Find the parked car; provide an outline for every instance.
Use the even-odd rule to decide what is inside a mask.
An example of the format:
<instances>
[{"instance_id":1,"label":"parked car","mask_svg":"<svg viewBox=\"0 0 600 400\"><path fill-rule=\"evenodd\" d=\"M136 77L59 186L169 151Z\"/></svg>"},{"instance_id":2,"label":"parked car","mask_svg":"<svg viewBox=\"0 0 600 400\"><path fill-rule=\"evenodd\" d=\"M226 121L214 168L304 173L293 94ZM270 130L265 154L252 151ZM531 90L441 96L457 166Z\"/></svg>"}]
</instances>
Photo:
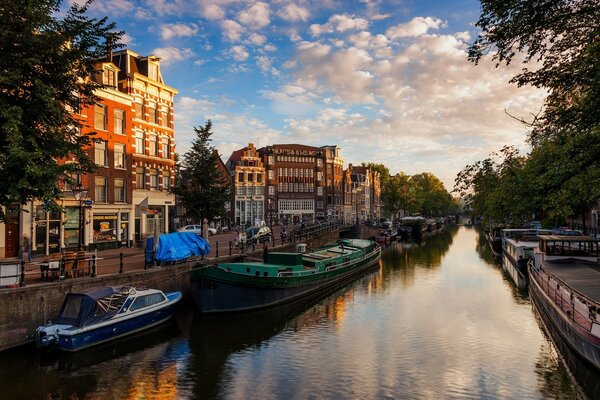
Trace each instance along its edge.
<instances>
[{"instance_id":1,"label":"parked car","mask_svg":"<svg viewBox=\"0 0 600 400\"><path fill-rule=\"evenodd\" d=\"M263 242L270 241L272 237L272 233L270 228L266 226L255 226L246 229L241 236L241 241L250 244L262 243Z\"/></svg>"},{"instance_id":2,"label":"parked car","mask_svg":"<svg viewBox=\"0 0 600 400\"><path fill-rule=\"evenodd\" d=\"M187 225L178 229L179 232L191 232L196 234L200 236L202 235L202 229L201 225ZM208 235L210 236L216 234L217 232L216 228L210 227L208 229Z\"/></svg>"},{"instance_id":3,"label":"parked car","mask_svg":"<svg viewBox=\"0 0 600 400\"><path fill-rule=\"evenodd\" d=\"M202 229L201 225L187 225L178 229L178 232L191 232L201 236L202 233Z\"/></svg>"}]
</instances>

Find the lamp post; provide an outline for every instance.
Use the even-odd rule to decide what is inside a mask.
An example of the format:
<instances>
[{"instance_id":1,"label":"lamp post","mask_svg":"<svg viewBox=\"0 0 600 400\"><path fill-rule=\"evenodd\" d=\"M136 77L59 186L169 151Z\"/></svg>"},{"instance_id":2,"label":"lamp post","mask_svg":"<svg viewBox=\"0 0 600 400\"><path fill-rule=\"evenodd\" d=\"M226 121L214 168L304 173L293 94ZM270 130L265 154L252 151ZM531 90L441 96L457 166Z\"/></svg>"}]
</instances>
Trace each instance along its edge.
<instances>
[{"instance_id":1,"label":"lamp post","mask_svg":"<svg viewBox=\"0 0 600 400\"><path fill-rule=\"evenodd\" d=\"M75 198L79 203L79 217L78 240L78 250L83 250L83 237L84 239L83 232L84 227L83 208L83 201L87 196L88 190L79 184L72 189Z\"/></svg>"}]
</instances>

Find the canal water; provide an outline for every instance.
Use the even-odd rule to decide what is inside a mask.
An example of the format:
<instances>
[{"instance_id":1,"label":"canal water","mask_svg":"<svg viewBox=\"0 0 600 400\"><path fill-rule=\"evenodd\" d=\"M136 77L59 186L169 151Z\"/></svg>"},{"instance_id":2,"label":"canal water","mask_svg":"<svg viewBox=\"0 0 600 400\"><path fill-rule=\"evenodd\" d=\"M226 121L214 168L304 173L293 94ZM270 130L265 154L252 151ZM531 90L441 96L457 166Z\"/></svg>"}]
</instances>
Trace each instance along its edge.
<instances>
[{"instance_id":1,"label":"canal water","mask_svg":"<svg viewBox=\"0 0 600 400\"><path fill-rule=\"evenodd\" d=\"M221 318L204 318L183 307L173 322L146 334L77 354L40 354L30 347L0 355L0 399L422 399L571 399L596 397L599 377L592 372L586 376L577 362L565 361L546 332L526 293L516 289L495 263L480 234L474 228L454 227L428 238L420 244L393 244L383 249L381 266L343 288L299 309Z\"/></svg>"}]
</instances>

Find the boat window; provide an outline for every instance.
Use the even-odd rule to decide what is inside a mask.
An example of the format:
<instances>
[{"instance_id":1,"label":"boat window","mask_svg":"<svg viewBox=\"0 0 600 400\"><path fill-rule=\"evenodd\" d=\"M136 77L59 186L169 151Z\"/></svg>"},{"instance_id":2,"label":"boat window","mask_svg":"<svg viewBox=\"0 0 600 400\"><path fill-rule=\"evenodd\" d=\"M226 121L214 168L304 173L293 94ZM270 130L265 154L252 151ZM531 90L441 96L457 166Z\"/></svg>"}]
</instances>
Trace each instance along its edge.
<instances>
[{"instance_id":1,"label":"boat window","mask_svg":"<svg viewBox=\"0 0 600 400\"><path fill-rule=\"evenodd\" d=\"M256 276L260 276L260 271L256 271L255 274Z\"/></svg>"},{"instance_id":2,"label":"boat window","mask_svg":"<svg viewBox=\"0 0 600 400\"><path fill-rule=\"evenodd\" d=\"M62 313L60 317L63 318L75 319L78 318L81 306L82 300L82 296L68 296Z\"/></svg>"},{"instance_id":3,"label":"boat window","mask_svg":"<svg viewBox=\"0 0 600 400\"><path fill-rule=\"evenodd\" d=\"M268 275L268 271L264 271L263 274L264 277L267 277Z\"/></svg>"},{"instance_id":4,"label":"boat window","mask_svg":"<svg viewBox=\"0 0 600 400\"><path fill-rule=\"evenodd\" d=\"M153 305L161 302L164 300L164 296L160 293L155 293L153 294L147 295L136 298L130 309L133 311L139 309Z\"/></svg>"}]
</instances>

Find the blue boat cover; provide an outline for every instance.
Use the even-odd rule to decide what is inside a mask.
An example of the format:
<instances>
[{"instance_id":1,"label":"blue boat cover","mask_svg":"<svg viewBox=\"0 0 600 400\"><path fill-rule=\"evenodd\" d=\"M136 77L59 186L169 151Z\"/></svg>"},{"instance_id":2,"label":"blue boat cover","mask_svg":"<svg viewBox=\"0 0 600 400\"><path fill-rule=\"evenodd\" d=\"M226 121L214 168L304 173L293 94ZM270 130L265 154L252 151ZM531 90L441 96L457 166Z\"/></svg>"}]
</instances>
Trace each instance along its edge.
<instances>
[{"instance_id":1,"label":"blue boat cover","mask_svg":"<svg viewBox=\"0 0 600 400\"><path fill-rule=\"evenodd\" d=\"M189 257L194 256L206 255L210 253L211 249L210 245L206 240L192 232L173 232L175 233L164 234L159 236L159 241L156 253L156 260L160 262L169 262L182 260Z\"/></svg>"},{"instance_id":2,"label":"blue boat cover","mask_svg":"<svg viewBox=\"0 0 600 400\"><path fill-rule=\"evenodd\" d=\"M59 316L53 321L54 323L71 325L77 327L82 327L105 319L109 319L116 312L110 313L99 312L97 305L96 300L109 296L117 292L115 288L111 287L97 287L81 292L68 293L63 303Z\"/></svg>"}]
</instances>

